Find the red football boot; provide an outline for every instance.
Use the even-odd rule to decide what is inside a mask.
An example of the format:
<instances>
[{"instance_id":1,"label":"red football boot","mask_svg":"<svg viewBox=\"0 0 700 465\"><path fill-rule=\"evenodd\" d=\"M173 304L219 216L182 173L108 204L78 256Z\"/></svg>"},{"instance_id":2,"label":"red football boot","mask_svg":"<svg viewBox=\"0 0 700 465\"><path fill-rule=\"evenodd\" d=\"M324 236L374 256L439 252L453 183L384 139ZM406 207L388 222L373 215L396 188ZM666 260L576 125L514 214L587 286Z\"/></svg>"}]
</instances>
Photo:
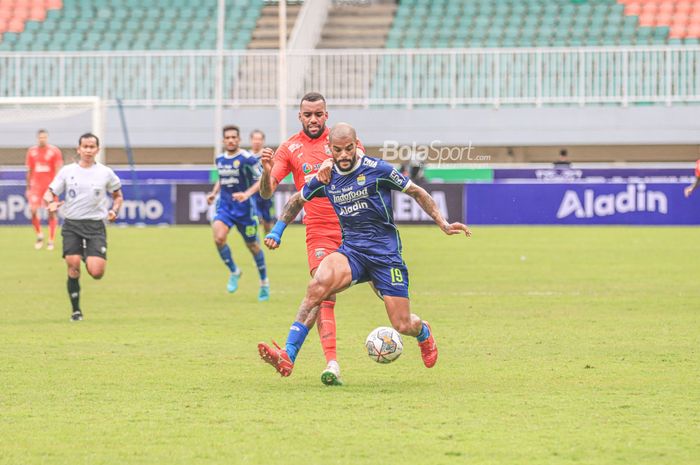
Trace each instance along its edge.
<instances>
[{"instance_id":1,"label":"red football boot","mask_svg":"<svg viewBox=\"0 0 700 465\"><path fill-rule=\"evenodd\" d=\"M424 341L418 343L421 351L421 356L425 366L428 368L434 367L438 357L438 352L436 344L433 335L432 329L427 321L423 321L428 327L430 332L430 336Z\"/></svg>"},{"instance_id":2,"label":"red football boot","mask_svg":"<svg viewBox=\"0 0 700 465\"><path fill-rule=\"evenodd\" d=\"M294 365L286 351L282 349L273 341L274 348L262 342L258 344L259 354L263 361L273 366L282 377L286 377L290 376Z\"/></svg>"}]
</instances>

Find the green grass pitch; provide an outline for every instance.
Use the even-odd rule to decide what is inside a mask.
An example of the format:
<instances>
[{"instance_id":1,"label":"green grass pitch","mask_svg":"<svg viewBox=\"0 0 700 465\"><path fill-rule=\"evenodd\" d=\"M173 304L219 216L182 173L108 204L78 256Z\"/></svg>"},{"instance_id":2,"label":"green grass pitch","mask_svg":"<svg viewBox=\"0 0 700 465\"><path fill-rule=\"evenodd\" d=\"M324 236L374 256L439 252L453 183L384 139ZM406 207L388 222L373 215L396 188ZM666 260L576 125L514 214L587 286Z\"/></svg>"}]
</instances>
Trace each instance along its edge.
<instances>
[{"instance_id":1,"label":"green grass pitch","mask_svg":"<svg viewBox=\"0 0 700 465\"><path fill-rule=\"evenodd\" d=\"M435 227L402 227L414 311L432 323L440 351L439 363L431 370L423 368L416 342L404 337L404 353L394 365L379 365L369 360L363 348L364 337L376 326L388 324L382 304L364 284L340 295L337 310L339 358L346 386L332 389L319 383L324 361L316 330L311 331L291 378L283 379L257 357L256 342L274 338L282 344L308 281L302 227L289 228L281 250L266 254L272 283L272 301L261 304L256 299L258 281L252 258L233 233L229 242L244 275L236 295L226 294L227 273L216 253L208 227L109 228L109 265L104 280L81 279L85 322L70 323L64 264L59 252L34 251L31 228L0 228L0 464L305 464L691 464L700 462L700 240L697 228L599 228L475 227L473 238L446 237Z\"/></svg>"}]
</instances>

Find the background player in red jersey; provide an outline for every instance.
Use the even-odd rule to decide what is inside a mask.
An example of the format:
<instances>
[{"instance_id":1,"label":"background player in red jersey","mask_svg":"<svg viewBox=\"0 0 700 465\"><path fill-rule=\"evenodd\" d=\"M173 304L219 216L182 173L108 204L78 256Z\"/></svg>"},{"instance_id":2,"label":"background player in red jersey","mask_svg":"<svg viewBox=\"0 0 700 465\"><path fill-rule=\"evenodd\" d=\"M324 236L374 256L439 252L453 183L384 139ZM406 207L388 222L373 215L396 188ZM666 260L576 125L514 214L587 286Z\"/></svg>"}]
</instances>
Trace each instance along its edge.
<instances>
[{"instance_id":1,"label":"background player in red jersey","mask_svg":"<svg viewBox=\"0 0 700 465\"><path fill-rule=\"evenodd\" d=\"M36 234L35 249L41 249L44 239L41 229L41 221L39 215L39 209L45 207L42 197L57 173L63 165L63 158L60 149L48 143L48 132L44 129L40 129L37 134L38 144L29 148L26 157L27 174L26 178L27 186L25 194L30 206L32 224ZM57 224L57 213L48 211L48 224L49 234L47 246L47 250L53 250Z\"/></svg>"},{"instance_id":2,"label":"background player in red jersey","mask_svg":"<svg viewBox=\"0 0 700 465\"><path fill-rule=\"evenodd\" d=\"M684 190L685 197L689 197L693 192L696 189L700 186L700 160L697 160L695 168L695 175L696 179L694 183L691 185L686 187Z\"/></svg>"},{"instance_id":3,"label":"background player in red jersey","mask_svg":"<svg viewBox=\"0 0 700 465\"><path fill-rule=\"evenodd\" d=\"M328 115L325 98L320 93L312 92L302 96L298 118L302 125L302 130L288 139L274 153L269 147L262 150L261 161L263 169L260 186L260 193L263 198L270 198L282 180L291 172L293 176L295 187L299 190L317 173L323 162L332 157L328 140L329 130L326 126ZM335 212L326 198L316 198L304 205L305 215L307 255L310 272L312 277L324 257L336 250L341 245L342 237L339 222ZM342 385L336 350L336 328L334 312L335 294L321 302L317 322L318 330L327 365L321 376L322 382L327 385Z\"/></svg>"}]
</instances>

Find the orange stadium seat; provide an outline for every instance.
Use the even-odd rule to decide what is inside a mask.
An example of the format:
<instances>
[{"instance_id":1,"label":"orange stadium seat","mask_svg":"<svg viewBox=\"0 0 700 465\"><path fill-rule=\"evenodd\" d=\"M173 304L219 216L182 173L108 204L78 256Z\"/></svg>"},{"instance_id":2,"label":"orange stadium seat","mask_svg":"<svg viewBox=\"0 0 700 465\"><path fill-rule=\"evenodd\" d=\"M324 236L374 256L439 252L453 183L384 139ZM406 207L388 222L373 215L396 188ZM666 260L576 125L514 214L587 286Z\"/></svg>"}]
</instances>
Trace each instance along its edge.
<instances>
[{"instance_id":1,"label":"orange stadium seat","mask_svg":"<svg viewBox=\"0 0 700 465\"><path fill-rule=\"evenodd\" d=\"M34 21L43 21L46 19L47 11L44 7L35 7L30 10L29 18L27 19Z\"/></svg>"},{"instance_id":2,"label":"orange stadium seat","mask_svg":"<svg viewBox=\"0 0 700 465\"><path fill-rule=\"evenodd\" d=\"M24 31L25 25L25 21L21 19L11 19L8 24L7 32L9 32L20 33Z\"/></svg>"}]
</instances>

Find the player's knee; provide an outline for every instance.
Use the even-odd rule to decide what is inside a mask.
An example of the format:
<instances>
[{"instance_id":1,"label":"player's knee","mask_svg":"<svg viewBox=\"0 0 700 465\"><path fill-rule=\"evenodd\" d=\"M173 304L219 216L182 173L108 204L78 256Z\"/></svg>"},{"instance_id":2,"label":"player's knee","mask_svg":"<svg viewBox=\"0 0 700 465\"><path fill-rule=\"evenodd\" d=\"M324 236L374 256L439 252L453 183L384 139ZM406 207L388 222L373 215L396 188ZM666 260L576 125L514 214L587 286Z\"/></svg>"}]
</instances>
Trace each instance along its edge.
<instances>
[{"instance_id":1,"label":"player's knee","mask_svg":"<svg viewBox=\"0 0 700 465\"><path fill-rule=\"evenodd\" d=\"M105 271L104 269L94 270L92 270L88 269L88 272L93 279L98 280L102 279L104 275Z\"/></svg>"},{"instance_id":2,"label":"player's knee","mask_svg":"<svg viewBox=\"0 0 700 465\"><path fill-rule=\"evenodd\" d=\"M246 244L251 253L255 255L261 251L259 244L256 242L247 242Z\"/></svg>"},{"instance_id":3,"label":"player's knee","mask_svg":"<svg viewBox=\"0 0 700 465\"><path fill-rule=\"evenodd\" d=\"M395 330L401 334L408 334L412 332L412 327L410 319L400 319L402 320L395 321L392 325Z\"/></svg>"},{"instance_id":4,"label":"player's knee","mask_svg":"<svg viewBox=\"0 0 700 465\"><path fill-rule=\"evenodd\" d=\"M307 296L312 300L317 301L318 299L319 302L325 298L330 294L329 283L325 280L321 278L314 277L310 282L307 288Z\"/></svg>"},{"instance_id":5,"label":"player's knee","mask_svg":"<svg viewBox=\"0 0 700 465\"><path fill-rule=\"evenodd\" d=\"M222 236L216 235L214 237L214 241L217 247L217 248L221 248L225 246L226 244L226 236Z\"/></svg>"},{"instance_id":6,"label":"player's knee","mask_svg":"<svg viewBox=\"0 0 700 465\"><path fill-rule=\"evenodd\" d=\"M80 277L80 269L79 267L69 266L68 269L67 273L70 278L76 279Z\"/></svg>"}]
</instances>

